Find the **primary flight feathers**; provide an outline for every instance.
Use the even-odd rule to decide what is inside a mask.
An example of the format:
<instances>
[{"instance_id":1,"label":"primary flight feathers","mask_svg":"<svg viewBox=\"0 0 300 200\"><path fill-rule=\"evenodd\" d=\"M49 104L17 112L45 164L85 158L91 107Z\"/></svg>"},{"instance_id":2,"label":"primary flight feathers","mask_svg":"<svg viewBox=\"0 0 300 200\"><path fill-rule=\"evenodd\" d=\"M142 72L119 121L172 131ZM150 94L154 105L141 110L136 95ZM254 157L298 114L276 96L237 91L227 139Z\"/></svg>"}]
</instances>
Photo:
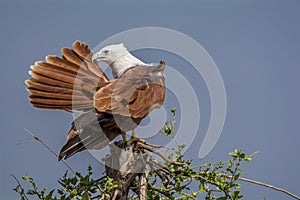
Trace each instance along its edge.
<instances>
[{"instance_id":1,"label":"primary flight feathers","mask_svg":"<svg viewBox=\"0 0 300 200\"><path fill-rule=\"evenodd\" d=\"M76 41L73 44L73 49L67 48L62 48L62 57L54 56L46 56L46 61L39 61L32 65L29 73L32 77L24 82L28 85L27 89L30 94L29 98L31 103L34 107L46 109L56 109L69 111L78 110L83 111L77 119L73 121L71 128L68 134L67 141L63 147L60 154L59 159L69 157L76 153L85 149L101 149L117 136L135 128L140 123L143 118L147 116L152 109L160 107L163 103L165 95L165 91L164 78L162 74L165 64L162 60L159 65L155 66L149 65L142 62L127 51L123 44L113 45L108 46L93 55L87 44ZM103 61L108 63L111 67L115 79L110 80L97 64L97 61Z\"/></svg>"}]
</instances>

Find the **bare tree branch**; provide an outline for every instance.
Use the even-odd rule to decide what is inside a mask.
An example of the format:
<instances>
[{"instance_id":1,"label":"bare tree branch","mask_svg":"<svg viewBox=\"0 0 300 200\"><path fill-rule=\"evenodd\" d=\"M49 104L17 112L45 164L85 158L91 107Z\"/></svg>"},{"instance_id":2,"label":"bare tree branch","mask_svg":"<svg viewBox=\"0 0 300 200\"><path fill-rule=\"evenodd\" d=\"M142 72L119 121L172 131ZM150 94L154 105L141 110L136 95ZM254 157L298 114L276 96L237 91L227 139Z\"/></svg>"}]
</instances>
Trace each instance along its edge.
<instances>
[{"instance_id":1,"label":"bare tree branch","mask_svg":"<svg viewBox=\"0 0 300 200\"><path fill-rule=\"evenodd\" d=\"M139 200L147 200L147 192L148 178L149 170L147 169L145 169L145 172L140 176L139 185L139 189L140 191L139 196Z\"/></svg>"},{"instance_id":2,"label":"bare tree branch","mask_svg":"<svg viewBox=\"0 0 300 200\"><path fill-rule=\"evenodd\" d=\"M155 150L148 145L138 142L137 145L137 146L149 151L160 156L162 158L167 162L171 164L177 165L180 166L185 166L185 164L183 163L177 162L170 159L163 154Z\"/></svg>"},{"instance_id":3,"label":"bare tree branch","mask_svg":"<svg viewBox=\"0 0 300 200\"><path fill-rule=\"evenodd\" d=\"M45 143L38 137L32 132L25 128L24 129L25 131L30 134L33 138L34 139L39 142L57 158L58 158L58 155ZM75 172L66 162L62 160L62 162L74 175L75 173Z\"/></svg>"},{"instance_id":4,"label":"bare tree branch","mask_svg":"<svg viewBox=\"0 0 300 200\"><path fill-rule=\"evenodd\" d=\"M288 195L298 200L300 200L300 197L299 197L284 189L277 187L274 186L269 184L264 183L250 179L245 178L241 177L239 177L238 180L254 184L269 188L270 188L274 190L279 191ZM231 179L232 177L232 176L225 174L221 174L221 176Z\"/></svg>"}]
</instances>

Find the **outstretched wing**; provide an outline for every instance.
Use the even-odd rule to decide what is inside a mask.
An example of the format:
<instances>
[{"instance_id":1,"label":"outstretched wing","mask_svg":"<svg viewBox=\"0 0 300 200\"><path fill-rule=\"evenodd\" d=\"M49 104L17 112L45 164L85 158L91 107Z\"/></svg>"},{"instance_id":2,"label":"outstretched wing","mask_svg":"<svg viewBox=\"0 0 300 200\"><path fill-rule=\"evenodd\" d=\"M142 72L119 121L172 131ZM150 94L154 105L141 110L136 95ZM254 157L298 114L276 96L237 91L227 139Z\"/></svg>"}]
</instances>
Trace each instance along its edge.
<instances>
[{"instance_id":1,"label":"outstretched wing","mask_svg":"<svg viewBox=\"0 0 300 200\"><path fill-rule=\"evenodd\" d=\"M113 80L108 84L97 91L94 96L94 107L100 112L104 112L112 114L117 114L134 118L144 118L152 109L160 107L163 103L165 96L165 89L164 78L162 74L166 64L162 61L158 66L137 66L133 68L129 69L118 79Z\"/></svg>"},{"instance_id":2,"label":"outstretched wing","mask_svg":"<svg viewBox=\"0 0 300 200\"><path fill-rule=\"evenodd\" d=\"M46 56L46 61L39 61L32 65L29 74L33 77L25 81L28 87L27 89L30 94L29 99L33 106L38 108L68 110L66 111L75 110L88 109L93 108L93 96L96 90L107 84L109 80L105 74L96 63L91 62L92 53L87 44L81 43L80 41L76 41L72 44L74 49L66 48L62 48L62 58L55 56Z\"/></svg>"},{"instance_id":3,"label":"outstretched wing","mask_svg":"<svg viewBox=\"0 0 300 200\"><path fill-rule=\"evenodd\" d=\"M45 61L39 61L34 64L29 72L32 77L24 82L28 85L27 89L30 94L29 98L31 103L34 107L46 109L57 109L69 111L76 110L88 110L85 112L81 112L77 119L73 121L72 125L69 131L66 143L61 150L58 159L67 158L84 149L93 149L102 148L117 136L122 133L111 116L104 113L94 113L93 98L95 92L100 88L110 83L108 78L96 63L91 62L92 54L87 44L76 41L73 44L73 49L67 48L62 48L62 57L54 56L47 56Z\"/></svg>"}]
</instances>

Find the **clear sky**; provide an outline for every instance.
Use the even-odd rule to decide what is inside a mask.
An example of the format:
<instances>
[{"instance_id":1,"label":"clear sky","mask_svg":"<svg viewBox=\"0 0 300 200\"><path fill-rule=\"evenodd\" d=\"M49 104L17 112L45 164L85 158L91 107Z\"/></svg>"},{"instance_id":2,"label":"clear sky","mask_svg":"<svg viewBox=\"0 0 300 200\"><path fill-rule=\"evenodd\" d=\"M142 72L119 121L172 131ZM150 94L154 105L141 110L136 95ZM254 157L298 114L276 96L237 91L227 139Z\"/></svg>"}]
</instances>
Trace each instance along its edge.
<instances>
[{"instance_id":1,"label":"clear sky","mask_svg":"<svg viewBox=\"0 0 300 200\"><path fill-rule=\"evenodd\" d=\"M201 118L199 136L194 139L194 148L189 149L186 153L198 163L219 161L229 158L228 153L236 148L241 148L249 154L259 149L259 153L250 164L244 166L243 176L282 187L300 196L299 183L300 176L299 145L300 139L299 128L300 96L299 92L300 82L300 28L299 24L300 14L300 2L296 0L267 0L223 1L162 1L147 2L129 1L125 3L118 1L108 2L86 1L70 1L46 3L39 3L35 1L0 1L1 74L0 72L1 103L0 178L0 199L17 199L16 194L11 190L16 184L10 174L20 177L26 175L33 177L39 185L49 188L58 187L57 179L62 176L66 168L41 145L33 141L17 145L19 141L25 140L30 137L23 129L28 128L41 137L57 153L64 143L72 117L69 113L34 109L28 102L24 81L30 76L26 73L34 61L43 59L48 54L60 54L60 47L71 45L73 41L78 39L89 43L92 48L110 36L132 28L152 26L168 28L179 31L193 38L205 48L217 65L223 78L227 96L227 115L225 125L220 139L210 154L203 159L199 159L197 144L201 143L209 118L209 97L204 83L188 69L187 63L171 54L155 51L137 51L135 55L148 62L156 62L161 58L193 81L199 81L198 85L193 85L200 100ZM289 197L278 192L243 183L243 192L247 199L290 199ZM103 171L103 166L86 151L71 158L68 163L76 170L84 172L90 163L99 176ZM166 100L166 107L171 109L174 104L171 93Z\"/></svg>"}]
</instances>

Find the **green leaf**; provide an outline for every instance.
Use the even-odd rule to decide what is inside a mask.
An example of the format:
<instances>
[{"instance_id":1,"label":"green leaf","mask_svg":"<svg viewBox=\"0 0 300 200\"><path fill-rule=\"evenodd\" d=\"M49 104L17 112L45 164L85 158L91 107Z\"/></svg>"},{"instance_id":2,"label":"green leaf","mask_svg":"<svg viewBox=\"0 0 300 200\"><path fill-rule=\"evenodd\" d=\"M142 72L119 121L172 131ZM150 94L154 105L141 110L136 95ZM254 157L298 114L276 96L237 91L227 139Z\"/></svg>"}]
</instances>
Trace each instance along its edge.
<instances>
[{"instance_id":1,"label":"green leaf","mask_svg":"<svg viewBox=\"0 0 300 200\"><path fill-rule=\"evenodd\" d=\"M82 196L82 200L89 200L89 195L86 193L85 192Z\"/></svg>"},{"instance_id":2,"label":"green leaf","mask_svg":"<svg viewBox=\"0 0 300 200\"><path fill-rule=\"evenodd\" d=\"M241 174L239 173L235 175L234 176L234 180L238 180Z\"/></svg>"},{"instance_id":3,"label":"green leaf","mask_svg":"<svg viewBox=\"0 0 300 200\"><path fill-rule=\"evenodd\" d=\"M240 195L240 191L234 191L232 194L232 199L235 200L240 198L239 193Z\"/></svg>"},{"instance_id":4,"label":"green leaf","mask_svg":"<svg viewBox=\"0 0 300 200\"><path fill-rule=\"evenodd\" d=\"M33 183L33 179L27 176L23 176L22 179L28 182Z\"/></svg>"},{"instance_id":5,"label":"green leaf","mask_svg":"<svg viewBox=\"0 0 300 200\"><path fill-rule=\"evenodd\" d=\"M36 191L32 190L28 190L27 193L29 195L34 195L38 194Z\"/></svg>"},{"instance_id":6,"label":"green leaf","mask_svg":"<svg viewBox=\"0 0 300 200\"><path fill-rule=\"evenodd\" d=\"M200 184L198 189L199 189L200 194L201 193L205 192L205 189L204 184Z\"/></svg>"},{"instance_id":7,"label":"green leaf","mask_svg":"<svg viewBox=\"0 0 300 200\"><path fill-rule=\"evenodd\" d=\"M176 108L172 108L171 111L174 116L176 115Z\"/></svg>"},{"instance_id":8,"label":"green leaf","mask_svg":"<svg viewBox=\"0 0 300 200\"><path fill-rule=\"evenodd\" d=\"M53 192L56 190L54 189L50 191L48 195L43 199L45 200L51 200L52 198Z\"/></svg>"}]
</instances>

